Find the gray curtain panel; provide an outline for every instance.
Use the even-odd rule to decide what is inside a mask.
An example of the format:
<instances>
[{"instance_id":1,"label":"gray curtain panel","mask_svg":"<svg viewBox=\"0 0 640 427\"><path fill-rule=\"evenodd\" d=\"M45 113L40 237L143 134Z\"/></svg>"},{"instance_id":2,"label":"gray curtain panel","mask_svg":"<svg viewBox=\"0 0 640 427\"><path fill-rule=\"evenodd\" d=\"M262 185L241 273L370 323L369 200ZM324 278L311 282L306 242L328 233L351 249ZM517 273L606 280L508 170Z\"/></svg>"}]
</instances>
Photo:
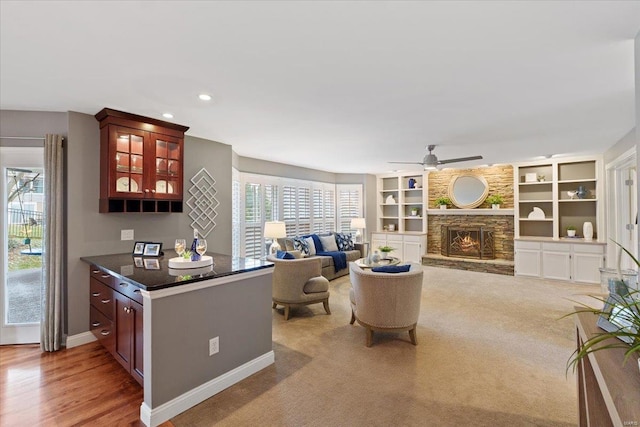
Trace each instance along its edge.
<instances>
[{"instance_id":1,"label":"gray curtain panel","mask_svg":"<svg viewBox=\"0 0 640 427\"><path fill-rule=\"evenodd\" d=\"M50 352L59 350L62 346L63 334L63 281L64 273L63 256L64 244L63 221L64 215L63 192L63 136L47 134L45 138L44 162L45 206L45 220L43 246L43 281L41 335L41 350Z\"/></svg>"}]
</instances>

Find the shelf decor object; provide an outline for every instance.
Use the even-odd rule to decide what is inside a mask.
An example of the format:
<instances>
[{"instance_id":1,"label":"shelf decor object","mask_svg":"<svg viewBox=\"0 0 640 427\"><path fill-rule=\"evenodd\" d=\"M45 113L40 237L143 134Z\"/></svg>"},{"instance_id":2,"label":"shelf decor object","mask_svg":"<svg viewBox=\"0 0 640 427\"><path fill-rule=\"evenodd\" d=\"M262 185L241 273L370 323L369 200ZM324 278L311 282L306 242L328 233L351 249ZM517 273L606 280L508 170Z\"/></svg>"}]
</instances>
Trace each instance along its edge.
<instances>
[{"instance_id":1,"label":"shelf decor object","mask_svg":"<svg viewBox=\"0 0 640 427\"><path fill-rule=\"evenodd\" d=\"M189 216L192 220L191 227L199 230L200 236L206 238L216 225L215 219L218 215L216 209L219 205L219 201L215 197L216 191L214 186L216 182L206 169L204 167L190 179L192 185L188 192L191 196L186 203L191 210Z\"/></svg>"},{"instance_id":2,"label":"shelf decor object","mask_svg":"<svg viewBox=\"0 0 640 427\"><path fill-rule=\"evenodd\" d=\"M190 259L186 259L182 257L177 257L169 259L168 263L168 267L174 269L181 269L179 270L200 268L209 266L213 264L213 257L207 255L203 255L200 260L196 261L191 261Z\"/></svg>"},{"instance_id":3,"label":"shelf decor object","mask_svg":"<svg viewBox=\"0 0 640 427\"><path fill-rule=\"evenodd\" d=\"M528 214L528 219L536 220L543 220L545 219L545 215L544 211L540 208L534 206L532 211Z\"/></svg>"},{"instance_id":4,"label":"shelf decor object","mask_svg":"<svg viewBox=\"0 0 640 427\"><path fill-rule=\"evenodd\" d=\"M585 241L591 241L593 238L593 224L588 221L583 223L583 237Z\"/></svg>"}]
</instances>

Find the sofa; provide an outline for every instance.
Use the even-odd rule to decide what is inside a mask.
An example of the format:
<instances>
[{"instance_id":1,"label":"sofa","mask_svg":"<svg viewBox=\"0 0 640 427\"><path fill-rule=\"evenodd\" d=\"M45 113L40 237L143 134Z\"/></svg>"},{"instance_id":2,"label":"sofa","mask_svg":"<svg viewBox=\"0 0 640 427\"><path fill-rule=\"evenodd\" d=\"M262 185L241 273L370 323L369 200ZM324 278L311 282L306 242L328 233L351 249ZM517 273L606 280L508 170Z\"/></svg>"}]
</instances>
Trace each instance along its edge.
<instances>
[{"instance_id":1,"label":"sofa","mask_svg":"<svg viewBox=\"0 0 640 427\"><path fill-rule=\"evenodd\" d=\"M295 257L317 257L321 259L322 271L322 276L330 280L350 274L349 273L349 263L363 257L363 245L358 243L355 244L350 241L350 236L339 233L332 233L330 234L318 234L296 237L279 238L278 241L283 251L289 252ZM345 268L341 268L336 271L334 257L329 255L318 255L318 252L341 252L346 255L346 263ZM330 242L329 236L332 236L337 245L325 248L327 242ZM312 241L315 243L313 249L304 246L301 241L307 241L309 247ZM353 249L344 249L349 247L353 247ZM324 240L325 245L321 245ZM316 248L319 244L321 248ZM324 250L329 248L329 251ZM335 251L332 249L339 249Z\"/></svg>"}]
</instances>

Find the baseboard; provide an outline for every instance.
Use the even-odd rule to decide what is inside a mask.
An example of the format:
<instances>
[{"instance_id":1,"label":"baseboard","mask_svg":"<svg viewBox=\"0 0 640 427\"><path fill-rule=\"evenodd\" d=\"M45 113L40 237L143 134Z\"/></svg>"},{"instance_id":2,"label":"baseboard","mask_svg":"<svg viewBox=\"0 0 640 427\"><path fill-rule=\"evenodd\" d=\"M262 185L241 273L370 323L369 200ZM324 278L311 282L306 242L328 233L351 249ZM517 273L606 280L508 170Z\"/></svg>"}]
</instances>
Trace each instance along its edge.
<instances>
[{"instance_id":1,"label":"baseboard","mask_svg":"<svg viewBox=\"0 0 640 427\"><path fill-rule=\"evenodd\" d=\"M216 394L274 363L274 352L270 351L226 373L203 384L153 409L143 402L140 411L140 419L147 427L154 427L187 410Z\"/></svg>"},{"instance_id":2,"label":"baseboard","mask_svg":"<svg viewBox=\"0 0 640 427\"><path fill-rule=\"evenodd\" d=\"M93 333L89 332L82 333L70 336L67 336L66 341L66 348L71 348L86 344L97 340Z\"/></svg>"}]
</instances>

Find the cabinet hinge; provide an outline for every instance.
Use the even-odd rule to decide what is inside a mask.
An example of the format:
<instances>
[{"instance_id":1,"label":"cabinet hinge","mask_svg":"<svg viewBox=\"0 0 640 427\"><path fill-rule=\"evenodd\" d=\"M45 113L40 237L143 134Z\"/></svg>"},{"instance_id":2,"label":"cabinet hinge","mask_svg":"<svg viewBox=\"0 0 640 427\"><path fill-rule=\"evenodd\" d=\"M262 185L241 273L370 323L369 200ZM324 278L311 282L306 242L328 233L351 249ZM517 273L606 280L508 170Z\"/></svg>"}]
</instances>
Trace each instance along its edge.
<instances>
[{"instance_id":1,"label":"cabinet hinge","mask_svg":"<svg viewBox=\"0 0 640 427\"><path fill-rule=\"evenodd\" d=\"M626 224L625 228L628 230L632 231L634 228L634 224Z\"/></svg>"},{"instance_id":2,"label":"cabinet hinge","mask_svg":"<svg viewBox=\"0 0 640 427\"><path fill-rule=\"evenodd\" d=\"M634 185L633 184L633 180L631 179L625 180L625 185L630 186Z\"/></svg>"}]
</instances>

